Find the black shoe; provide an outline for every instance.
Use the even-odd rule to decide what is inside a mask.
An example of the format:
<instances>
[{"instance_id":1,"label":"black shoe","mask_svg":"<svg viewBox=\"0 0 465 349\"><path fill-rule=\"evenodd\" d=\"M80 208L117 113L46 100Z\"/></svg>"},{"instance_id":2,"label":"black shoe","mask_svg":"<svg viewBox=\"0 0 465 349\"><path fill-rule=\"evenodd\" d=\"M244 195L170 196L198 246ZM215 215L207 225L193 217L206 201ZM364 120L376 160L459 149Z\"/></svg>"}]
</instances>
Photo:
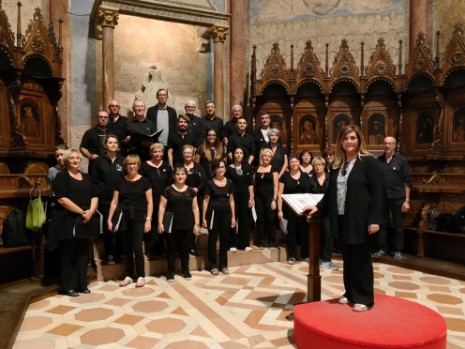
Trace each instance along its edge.
<instances>
[{"instance_id":1,"label":"black shoe","mask_svg":"<svg viewBox=\"0 0 465 349\"><path fill-rule=\"evenodd\" d=\"M79 293L74 290L65 291L61 290L60 289L59 294L66 295L70 297L78 297L79 295Z\"/></svg>"},{"instance_id":2,"label":"black shoe","mask_svg":"<svg viewBox=\"0 0 465 349\"><path fill-rule=\"evenodd\" d=\"M193 279L192 278L192 276L189 271L183 271L182 274L184 278L184 279L189 280Z\"/></svg>"},{"instance_id":3,"label":"black shoe","mask_svg":"<svg viewBox=\"0 0 465 349\"><path fill-rule=\"evenodd\" d=\"M87 288L82 290L77 290L78 293L89 294L91 293L91 290Z\"/></svg>"},{"instance_id":4,"label":"black shoe","mask_svg":"<svg viewBox=\"0 0 465 349\"><path fill-rule=\"evenodd\" d=\"M167 274L167 281L169 282L173 282L175 277L174 278L174 273L170 272Z\"/></svg>"}]
</instances>

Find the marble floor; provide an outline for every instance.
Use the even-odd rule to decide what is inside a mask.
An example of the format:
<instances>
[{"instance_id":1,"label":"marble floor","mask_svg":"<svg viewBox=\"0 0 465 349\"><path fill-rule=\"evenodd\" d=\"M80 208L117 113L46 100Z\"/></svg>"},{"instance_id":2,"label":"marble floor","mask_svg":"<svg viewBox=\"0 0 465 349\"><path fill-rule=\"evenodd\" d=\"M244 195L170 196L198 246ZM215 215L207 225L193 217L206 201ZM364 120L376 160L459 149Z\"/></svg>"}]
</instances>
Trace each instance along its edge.
<instances>
[{"instance_id":1,"label":"marble floor","mask_svg":"<svg viewBox=\"0 0 465 349\"><path fill-rule=\"evenodd\" d=\"M285 319L291 313L294 304L306 301L308 264L302 262L291 266L284 262L273 262L264 264L230 267L231 274L215 276L206 271L192 271L192 280L188 281L177 275L174 282L168 283L164 276L146 278L146 287L135 289L134 284L121 289L115 281L97 281L90 284L91 294L73 298L57 295L30 304L13 349L90 348L111 349L115 348L198 349L236 349L245 348L280 349L295 348L293 341L293 322ZM412 300L441 313L446 320L448 328L448 349L465 348L465 282L427 274L381 263L374 263L376 292ZM334 298L342 294L342 270L336 271L322 269L322 300ZM340 260L335 260L336 264L342 267Z\"/></svg>"}]
</instances>

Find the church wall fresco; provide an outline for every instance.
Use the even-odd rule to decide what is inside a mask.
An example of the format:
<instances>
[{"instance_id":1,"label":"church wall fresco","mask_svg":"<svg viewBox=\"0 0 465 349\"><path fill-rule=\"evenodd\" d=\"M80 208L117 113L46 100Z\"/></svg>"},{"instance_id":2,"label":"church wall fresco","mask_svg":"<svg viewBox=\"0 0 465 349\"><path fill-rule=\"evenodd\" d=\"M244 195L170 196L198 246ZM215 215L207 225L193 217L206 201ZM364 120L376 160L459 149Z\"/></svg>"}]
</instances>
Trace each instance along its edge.
<instances>
[{"instance_id":1,"label":"church wall fresco","mask_svg":"<svg viewBox=\"0 0 465 349\"><path fill-rule=\"evenodd\" d=\"M375 48L379 37L383 37L388 51L396 63L398 59L398 41L403 40L405 50L407 26L407 0L367 0L363 1L335 0L322 1L316 0L299 0L284 2L277 0L249 1L250 26L249 31L249 47L257 44L257 70L261 71L273 42L278 42L287 62L290 63L290 43L294 45L294 52L303 52L306 40L311 40L314 50L320 61L324 64L325 52L325 44L329 42L329 61L330 67L339 47L342 39L346 39L356 60L360 61L360 43L365 41L365 50L369 52Z\"/></svg>"},{"instance_id":2,"label":"church wall fresco","mask_svg":"<svg viewBox=\"0 0 465 349\"><path fill-rule=\"evenodd\" d=\"M440 51L441 53L445 51L444 43L449 41L452 36L454 29L455 24L464 24L465 20L465 2L462 0L435 0L433 3L433 32L440 31Z\"/></svg>"}]
</instances>

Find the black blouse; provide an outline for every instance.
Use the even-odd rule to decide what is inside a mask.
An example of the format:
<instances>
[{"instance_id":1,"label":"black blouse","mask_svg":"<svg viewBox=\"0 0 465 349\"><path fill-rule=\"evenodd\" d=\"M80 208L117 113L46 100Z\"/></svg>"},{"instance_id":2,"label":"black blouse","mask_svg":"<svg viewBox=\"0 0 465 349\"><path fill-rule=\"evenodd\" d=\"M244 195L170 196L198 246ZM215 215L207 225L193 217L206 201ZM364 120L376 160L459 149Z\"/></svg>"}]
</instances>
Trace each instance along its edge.
<instances>
[{"instance_id":1,"label":"black blouse","mask_svg":"<svg viewBox=\"0 0 465 349\"><path fill-rule=\"evenodd\" d=\"M234 186L231 180L227 178L227 182L224 187L220 187L216 185L213 180L208 181L206 188L206 195L210 195L208 210L210 213L213 209L217 213L226 213L230 212L231 208L229 200L230 195L234 192Z\"/></svg>"},{"instance_id":2,"label":"black blouse","mask_svg":"<svg viewBox=\"0 0 465 349\"><path fill-rule=\"evenodd\" d=\"M166 191L161 195L167 199L167 203L165 212L173 212L174 215L172 228L178 230L186 230L193 229L195 223L192 208L192 204L193 200L196 196L196 192L193 188L189 187L184 191L181 192L175 189L171 185L164 190Z\"/></svg>"},{"instance_id":3,"label":"black blouse","mask_svg":"<svg viewBox=\"0 0 465 349\"><path fill-rule=\"evenodd\" d=\"M236 168L232 166L228 166L226 172L226 177L232 180L235 189L234 192L235 197L238 196L242 196L249 197L249 186L253 185L253 175L251 167L249 165L243 164L240 169L236 169Z\"/></svg>"}]
</instances>

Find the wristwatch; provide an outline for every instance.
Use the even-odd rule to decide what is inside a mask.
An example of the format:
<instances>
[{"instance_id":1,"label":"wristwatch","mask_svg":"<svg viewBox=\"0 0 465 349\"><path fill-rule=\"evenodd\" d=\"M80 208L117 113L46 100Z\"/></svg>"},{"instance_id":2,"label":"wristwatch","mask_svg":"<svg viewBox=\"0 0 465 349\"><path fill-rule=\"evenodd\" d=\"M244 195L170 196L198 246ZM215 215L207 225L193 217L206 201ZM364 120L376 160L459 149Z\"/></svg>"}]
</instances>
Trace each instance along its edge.
<instances>
[{"instance_id":1,"label":"wristwatch","mask_svg":"<svg viewBox=\"0 0 465 349\"><path fill-rule=\"evenodd\" d=\"M147 221L151 221L152 219L152 217L146 217L145 220Z\"/></svg>"}]
</instances>

